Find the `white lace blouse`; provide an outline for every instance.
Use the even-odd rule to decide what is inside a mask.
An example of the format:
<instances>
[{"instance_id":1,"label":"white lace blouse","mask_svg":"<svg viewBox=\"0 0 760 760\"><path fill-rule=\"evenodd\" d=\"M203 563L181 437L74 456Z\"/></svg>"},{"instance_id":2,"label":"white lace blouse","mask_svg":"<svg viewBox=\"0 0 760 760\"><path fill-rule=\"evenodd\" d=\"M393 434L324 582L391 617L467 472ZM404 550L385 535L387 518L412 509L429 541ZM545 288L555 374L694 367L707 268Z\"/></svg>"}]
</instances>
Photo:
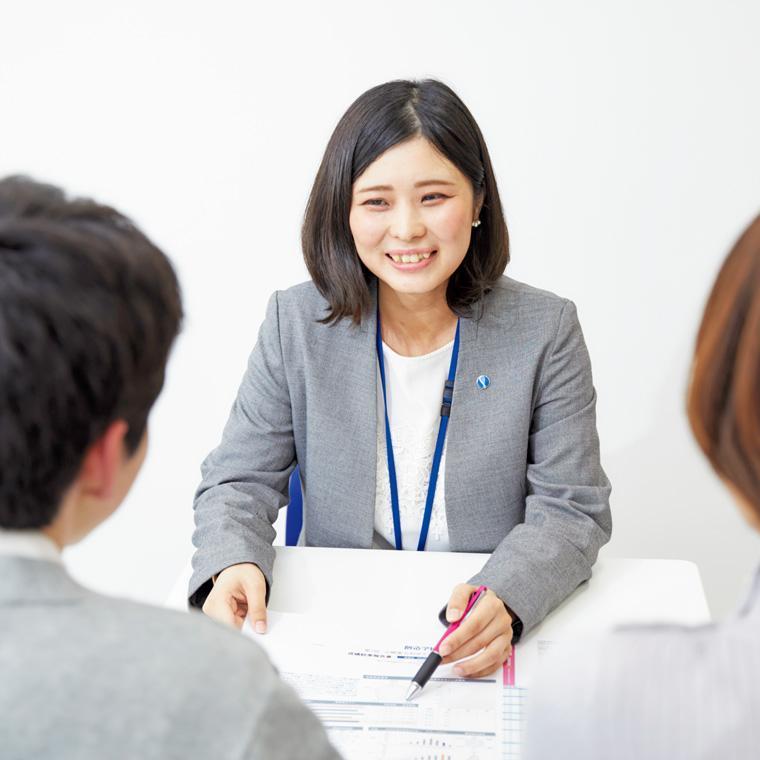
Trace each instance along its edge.
<instances>
[{"instance_id":1,"label":"white lace blouse","mask_svg":"<svg viewBox=\"0 0 760 760\"><path fill-rule=\"evenodd\" d=\"M443 389L448 373L453 345L453 341L429 354L411 357L400 356L383 343L383 350L389 418L397 478L403 550L416 550L428 491L428 485L439 425ZM377 465L374 527L391 545L395 545L386 450L383 395L378 364L377 375ZM444 445L426 546L426 550L449 551L449 539L445 508L445 473L446 449Z\"/></svg>"}]
</instances>

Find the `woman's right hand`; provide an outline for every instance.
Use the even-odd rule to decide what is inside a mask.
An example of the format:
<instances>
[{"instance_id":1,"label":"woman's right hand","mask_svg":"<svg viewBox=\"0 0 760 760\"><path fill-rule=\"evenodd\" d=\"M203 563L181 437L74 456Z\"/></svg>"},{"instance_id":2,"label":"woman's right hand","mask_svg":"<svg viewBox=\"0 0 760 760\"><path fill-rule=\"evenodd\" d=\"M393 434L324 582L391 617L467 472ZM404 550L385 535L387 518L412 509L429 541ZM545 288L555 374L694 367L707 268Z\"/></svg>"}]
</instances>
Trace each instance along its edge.
<instances>
[{"instance_id":1,"label":"woman's right hand","mask_svg":"<svg viewBox=\"0 0 760 760\"><path fill-rule=\"evenodd\" d=\"M266 580L258 566L251 563L242 563L227 567L218 575L211 591L202 607L203 612L213 619L236 628L240 630L247 616L254 631L261 634L266 633Z\"/></svg>"}]
</instances>

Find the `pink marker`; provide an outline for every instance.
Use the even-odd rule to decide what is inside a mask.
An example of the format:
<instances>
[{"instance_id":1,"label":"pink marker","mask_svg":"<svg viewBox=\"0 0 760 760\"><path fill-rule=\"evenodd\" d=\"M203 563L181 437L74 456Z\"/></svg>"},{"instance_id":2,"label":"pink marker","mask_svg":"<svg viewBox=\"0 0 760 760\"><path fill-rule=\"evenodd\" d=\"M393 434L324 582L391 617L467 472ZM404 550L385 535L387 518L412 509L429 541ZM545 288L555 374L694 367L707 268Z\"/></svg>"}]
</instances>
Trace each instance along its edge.
<instances>
[{"instance_id":1,"label":"pink marker","mask_svg":"<svg viewBox=\"0 0 760 760\"><path fill-rule=\"evenodd\" d=\"M487 590L486 586L479 586L470 596L464 612L458 620L450 624L444 633L411 681L406 697L407 702L411 700L427 683L443 659L438 650L443 641L450 635L457 630Z\"/></svg>"}]
</instances>

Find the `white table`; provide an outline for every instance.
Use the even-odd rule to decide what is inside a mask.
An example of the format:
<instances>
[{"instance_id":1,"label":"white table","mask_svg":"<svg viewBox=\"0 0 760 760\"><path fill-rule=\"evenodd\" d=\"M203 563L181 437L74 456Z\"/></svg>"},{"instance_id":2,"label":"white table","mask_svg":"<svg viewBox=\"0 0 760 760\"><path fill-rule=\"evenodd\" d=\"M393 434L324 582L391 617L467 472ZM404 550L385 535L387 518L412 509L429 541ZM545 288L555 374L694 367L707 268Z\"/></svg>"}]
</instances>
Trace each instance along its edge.
<instances>
[{"instance_id":1,"label":"white table","mask_svg":"<svg viewBox=\"0 0 760 760\"><path fill-rule=\"evenodd\" d=\"M445 604L454 585L471 577L484 563L485 555L467 553L413 552L305 547L276 547L274 578L269 609L285 612L309 612L332 610L339 604L346 608L346 615L361 616L364 621L380 625L387 616L434 614ZM582 585L539 626L528 637L562 638L605 629L621 623L658 621L697 624L709 621L709 611L698 570L694 563L677 560L628 559L602 558L594 567L592 580ZM191 572L188 564L165 601L169 607L185 609L187 585Z\"/></svg>"},{"instance_id":2,"label":"white table","mask_svg":"<svg viewBox=\"0 0 760 760\"><path fill-rule=\"evenodd\" d=\"M436 552L409 552L301 547L276 547L275 577L268 609L284 613L306 613L295 634L295 640L314 645L310 637L324 635L323 619L328 618L332 630L358 641L365 640L359 630L382 631L402 642L409 631L437 630L436 615L447 600L454 585L471 577L485 563L486 555ZM500 738L500 758L520 758L523 737L526 696L545 652L558 643L579 637L587 640L619 623L660 621L696 624L709 621L708 607L696 565L683 561L603 558L594 566L592 581L585 583L518 644L509 668L505 668L503 692L498 687L499 679L493 682L499 705L492 728ZM356 735L329 734L347 757L368 757L368 745L351 743L365 741L365 734ZM188 565L166 602L174 607L184 608L190 569ZM270 646L279 642L273 627ZM329 708L319 707L328 710L325 726L331 731ZM468 743L465 753L479 756ZM283 650L290 656L294 648L288 644ZM394 729L383 737L392 737Z\"/></svg>"}]
</instances>

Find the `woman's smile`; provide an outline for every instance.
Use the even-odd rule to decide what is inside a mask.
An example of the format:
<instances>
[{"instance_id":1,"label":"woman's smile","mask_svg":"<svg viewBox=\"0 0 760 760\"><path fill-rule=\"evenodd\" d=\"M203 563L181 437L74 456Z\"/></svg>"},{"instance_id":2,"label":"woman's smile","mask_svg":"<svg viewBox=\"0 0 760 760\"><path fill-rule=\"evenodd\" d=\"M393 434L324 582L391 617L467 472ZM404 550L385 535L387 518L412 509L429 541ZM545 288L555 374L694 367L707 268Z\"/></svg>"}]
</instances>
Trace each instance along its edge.
<instances>
[{"instance_id":1,"label":"woman's smile","mask_svg":"<svg viewBox=\"0 0 760 760\"><path fill-rule=\"evenodd\" d=\"M428 266L433 261L438 249L430 248L415 248L413 249L397 249L386 252L386 256L394 268L403 271L417 271Z\"/></svg>"}]
</instances>

